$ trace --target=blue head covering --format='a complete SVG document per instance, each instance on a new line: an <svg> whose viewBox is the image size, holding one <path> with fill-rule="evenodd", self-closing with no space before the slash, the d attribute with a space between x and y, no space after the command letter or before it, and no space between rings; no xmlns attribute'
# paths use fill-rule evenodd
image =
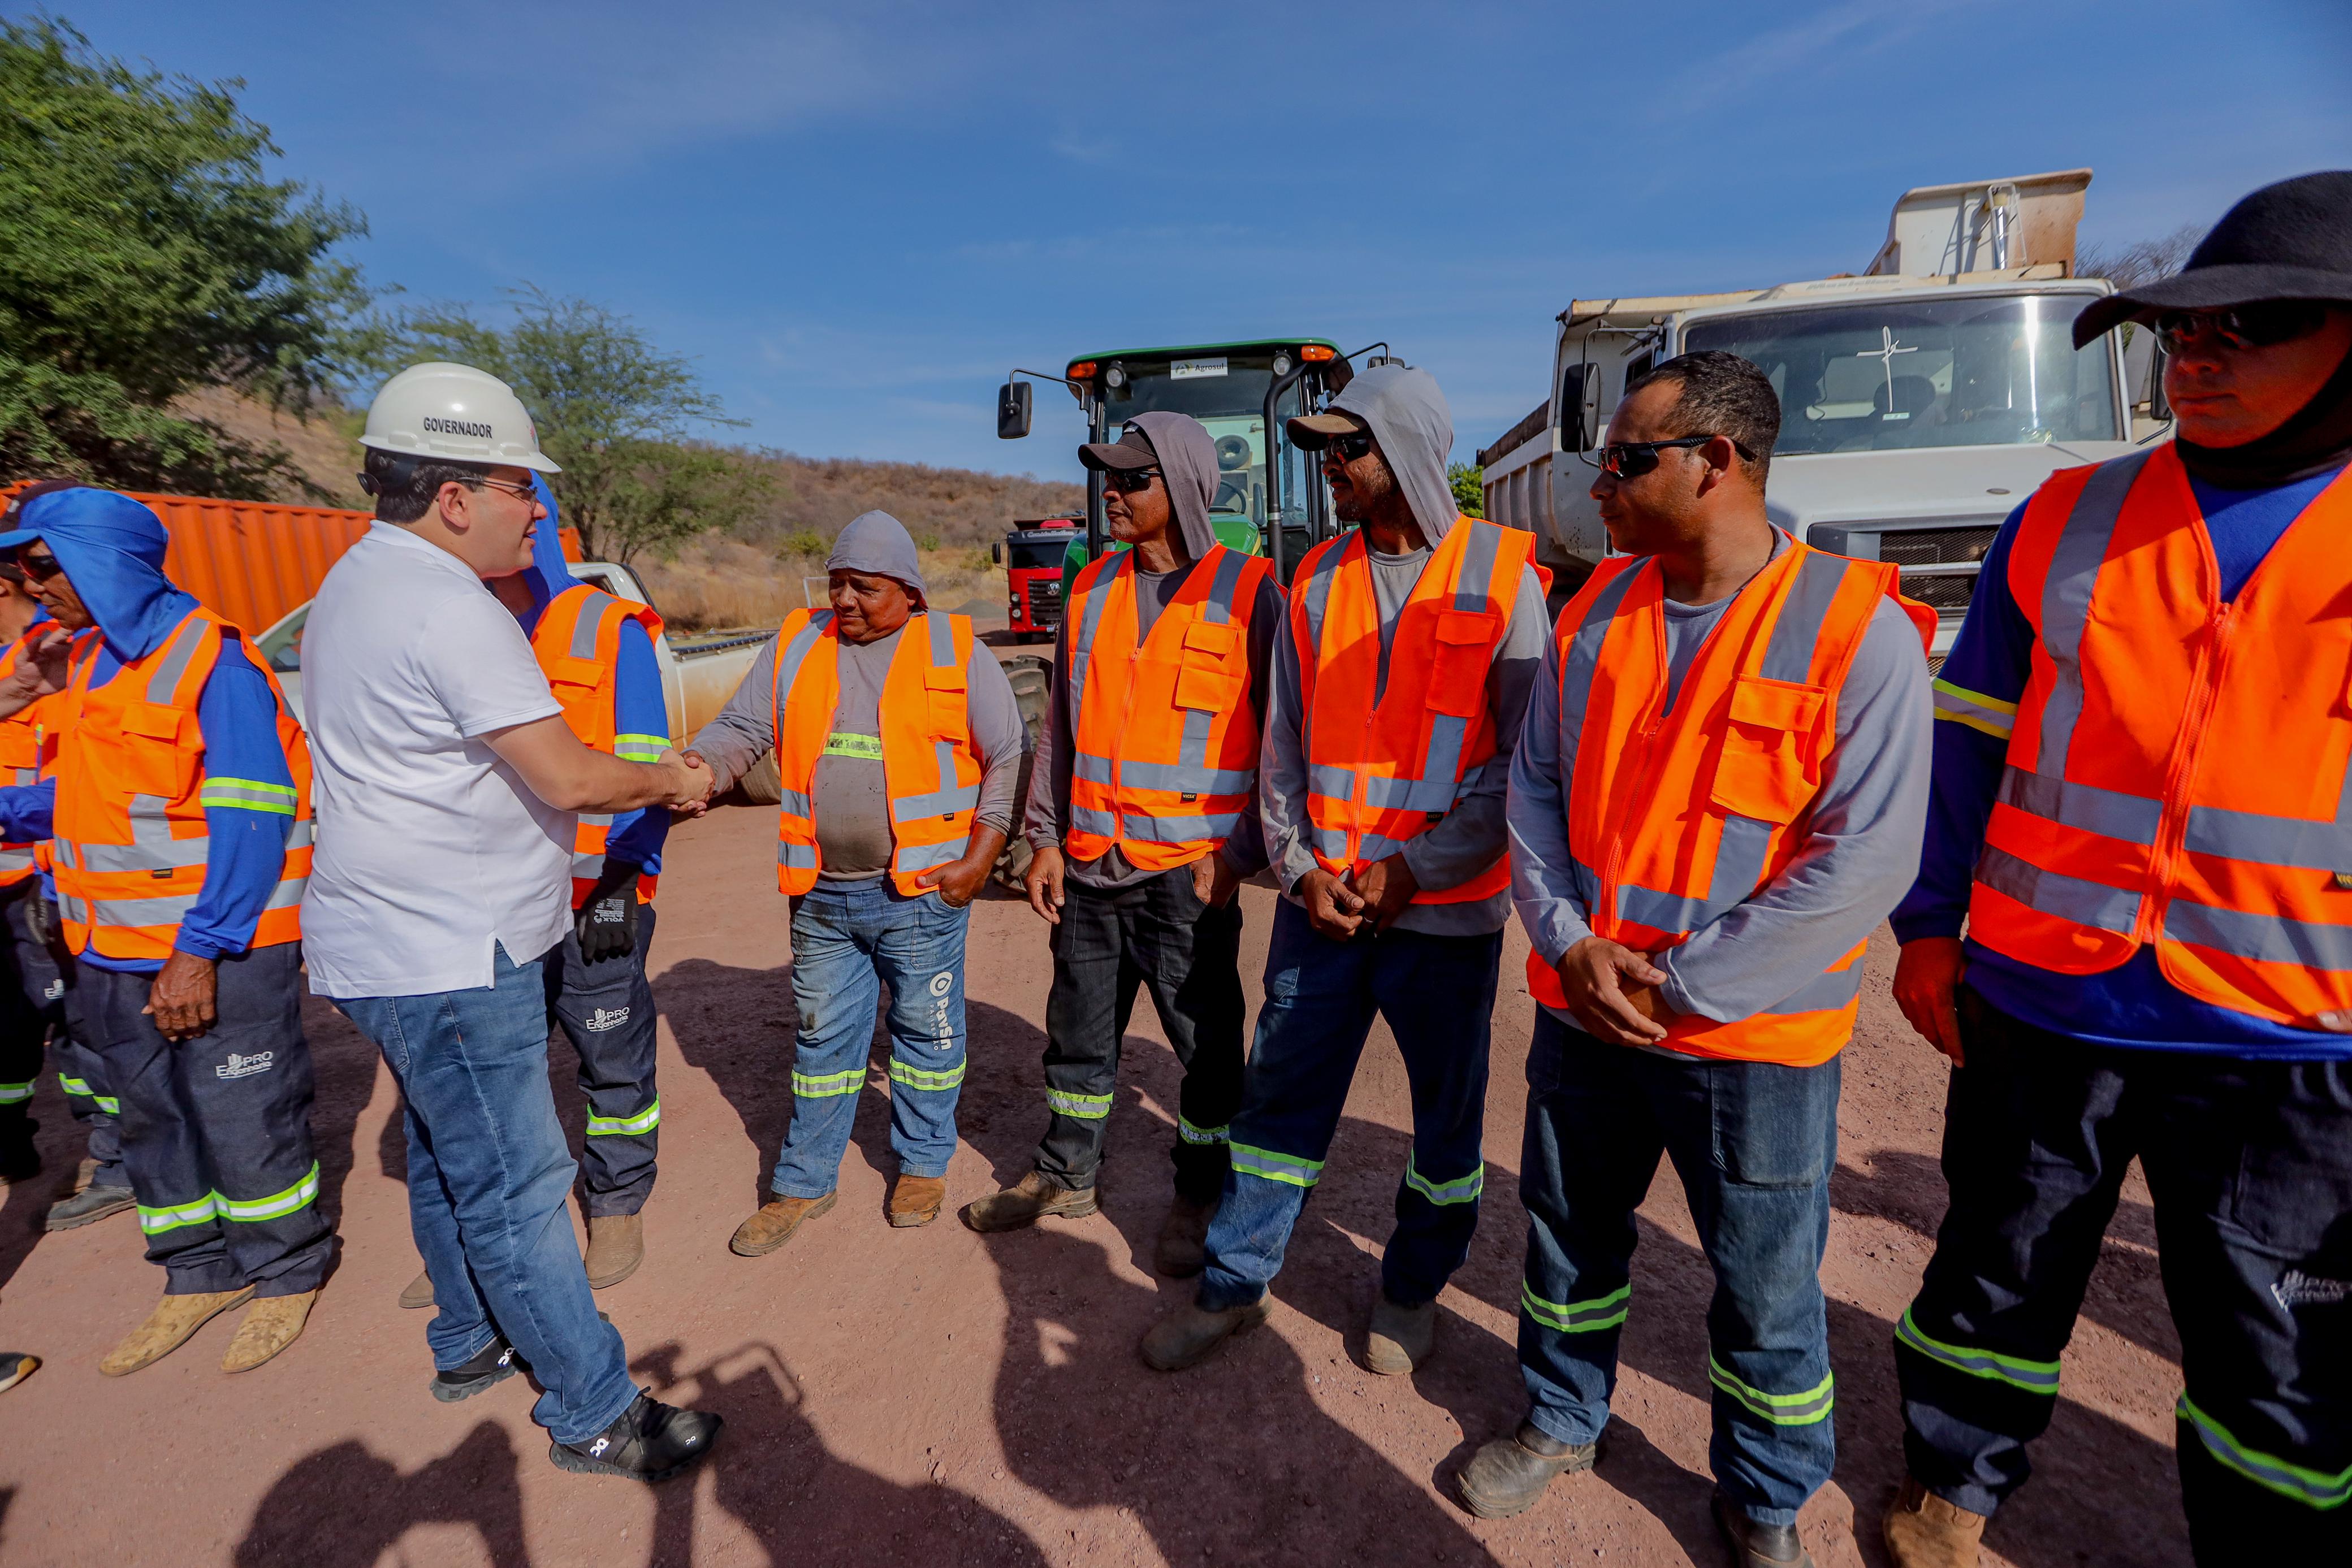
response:
<svg viewBox="0 0 2352 1568"><path fill-rule="evenodd" d="M534 492L548 515L535 525L532 564L517 576L530 591L534 604L528 622L533 625L556 596L577 584L564 558L560 535L560 516L555 497L543 476L534 471L531 476Z"/></svg>
<svg viewBox="0 0 2352 1568"><path fill-rule="evenodd" d="M72 488L44 493L20 504L13 513L17 528L0 536L0 550L39 540L46 543L118 659L127 663L148 655L197 604L196 599L173 585L163 574L169 539L163 523L151 509L127 496L95 488Z"/></svg>

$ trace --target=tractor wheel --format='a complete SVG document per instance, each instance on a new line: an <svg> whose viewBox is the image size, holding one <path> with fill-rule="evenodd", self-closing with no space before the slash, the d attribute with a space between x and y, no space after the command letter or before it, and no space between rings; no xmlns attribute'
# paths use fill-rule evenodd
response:
<svg viewBox="0 0 2352 1568"><path fill-rule="evenodd" d="M779 805L781 800L781 776L775 754L772 749L764 754L734 786L750 804L763 806Z"/></svg>
<svg viewBox="0 0 2352 1568"><path fill-rule="evenodd" d="M994 881L1009 890L1019 894L1033 855L1021 827L1030 787L1037 739L1046 711L1050 694L1051 661L1042 655L1024 654L1003 660L1003 667L1013 692L1026 734L1013 811L1013 830L992 873Z"/></svg>

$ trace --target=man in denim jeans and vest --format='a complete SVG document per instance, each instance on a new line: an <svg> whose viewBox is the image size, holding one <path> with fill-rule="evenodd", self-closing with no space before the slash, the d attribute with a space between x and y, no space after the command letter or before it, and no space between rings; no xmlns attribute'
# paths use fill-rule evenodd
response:
<svg viewBox="0 0 2352 1568"><path fill-rule="evenodd" d="M1563 611L1530 706L1509 789L1515 900L1531 941L1527 979L1538 1001L1520 1187L1531 1219L1517 1341L1530 1410L1515 1435L1486 1445L1464 1470L1460 1491L1474 1513L1500 1518L1533 1505L1555 1475L1591 1467L1610 1411L1641 1205L1664 1154L1680 1176L1717 1288L1707 1316L1717 1520L1741 1568L1810 1564L1794 1526L1799 1508L1832 1474L1834 1396L1819 1266L1826 1241L1842 1051L1853 1029L1868 935L1900 896L1916 857L1927 796L1925 643L1935 617L1899 597L1895 569L1809 549L1768 522L1763 485L1780 416L1770 382L1745 359L1704 351L1672 360L1633 383L1612 417L1592 490L1616 550Z"/></svg>
<svg viewBox="0 0 2352 1568"><path fill-rule="evenodd" d="M413 1232L433 1287L434 1397L460 1401L528 1368L545 1390L534 1409L559 1468L658 1482L708 1452L719 1418L660 1404L633 1386L621 1335L597 1313L565 1201L576 1175L547 1080L549 1018L542 967L570 930L575 813L699 804L709 793L709 774L668 752L646 764L590 749L570 729L520 628L484 581L524 569L542 513L531 473L554 472L519 400L496 378L461 365L414 366L384 385L367 415L365 485L377 499L377 522L331 570L310 609L304 650L306 708L315 747L320 842L303 915L310 980L380 1048L404 1092Z"/></svg>

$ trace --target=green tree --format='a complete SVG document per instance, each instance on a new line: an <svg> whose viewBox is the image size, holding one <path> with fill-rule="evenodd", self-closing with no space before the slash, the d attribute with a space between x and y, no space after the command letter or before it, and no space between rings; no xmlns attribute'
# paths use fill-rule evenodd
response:
<svg viewBox="0 0 2352 1568"><path fill-rule="evenodd" d="M365 231L357 212L266 175L266 162L278 153L267 130L238 109L239 80L207 84L137 70L94 55L84 37L58 20L0 21L0 478L55 473L115 486L256 497L299 479L282 448L241 444L216 425L172 412L174 400L199 387L224 386L299 411L334 384L362 344L359 321L369 298L355 267L329 255L339 242Z"/></svg>
<svg viewBox="0 0 2352 1568"><path fill-rule="evenodd" d="M516 291L511 326L487 325L461 306L439 306L410 312L393 339L399 363L446 359L476 366L508 382L534 416L541 446L563 469L549 478L567 523L579 528L585 555L626 562L645 549L666 553L697 534L738 524L769 497L774 485L770 470L755 460L688 439L697 426L740 425L703 385L689 359L662 351L634 322L586 299L557 297L534 287Z"/></svg>
<svg viewBox="0 0 2352 1568"><path fill-rule="evenodd" d="M1482 466L1454 463L1448 467L1447 476L1456 505L1465 516L1480 518L1485 517Z"/></svg>

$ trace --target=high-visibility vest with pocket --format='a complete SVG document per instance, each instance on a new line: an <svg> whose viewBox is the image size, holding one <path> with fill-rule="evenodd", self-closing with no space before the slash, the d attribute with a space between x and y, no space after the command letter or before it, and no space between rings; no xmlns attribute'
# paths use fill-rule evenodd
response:
<svg viewBox="0 0 2352 1568"><path fill-rule="evenodd" d="M1793 542L1738 593L1690 662L1669 709L1663 570L1651 557L1606 559L1564 610L1555 630L1571 875L1595 935L1651 955L1679 945L1750 898L1786 871L1809 842L1812 807L1834 742L1837 694L1882 599L1893 599L1910 614L1926 645L1935 632L1934 612L1900 597L1896 566L1831 555ZM1809 1066L1832 1058L1851 1036L1858 1005L1865 941L1818 973L1790 975L1789 993L1769 1009L1727 1023L1692 1013L1673 1016L1664 1047L1693 1055ZM1567 1001L1558 973L1530 952L1526 977L1537 1000L1561 1009Z"/></svg>
<svg viewBox="0 0 2352 1568"><path fill-rule="evenodd" d="M1393 627L1385 686L1378 685L1381 639L1367 544L1360 528L1313 548L1299 563L1289 602L1290 629L1300 671L1312 853L1334 875L1363 872L1444 819L1497 750L1487 697L1488 671L1517 601L1523 570L1532 559L1533 534L1460 517L1426 561ZM1414 904L1443 904L1483 900L1508 889L1508 866L1499 852L1494 865L1454 887L1414 894Z"/></svg>
<svg viewBox="0 0 2352 1568"><path fill-rule="evenodd" d="M1139 870L1162 872L1199 860L1231 836L1254 800L1260 741L1259 716L1250 693L1249 636L1252 608L1272 569L1265 559L1218 546L1197 563L1140 640L1132 550L1099 557L1078 575L1064 617L1072 630L1063 675L1076 716L1067 850L1078 861L1097 861L1115 845Z"/></svg>
<svg viewBox="0 0 2352 1568"><path fill-rule="evenodd" d="M1971 887L1969 935L1992 950L2042 969L2078 976L2113 969L2150 943L2164 977L2194 998L2272 1021L2312 1029L2319 1013L2352 1009L2352 643L2351 476L2340 476L2304 508L2231 602L2221 601L2214 552L2186 472L2170 444L2053 476L2031 499L2011 545L2007 589L2036 632L2028 681L2012 719L2004 770ZM1975 695L1938 687L1946 711Z"/></svg>
<svg viewBox="0 0 2352 1568"><path fill-rule="evenodd" d="M968 677L975 643L969 616L919 612L905 623L888 669L879 706L880 752L894 850L890 875L898 893L911 898L926 892L917 878L964 856L976 814L982 770L971 737L968 708ZM778 634L772 701L781 795L778 868L780 891L791 896L814 888L821 867L814 806L816 766L835 740L840 643L835 613L802 610L787 615Z"/></svg>
<svg viewBox="0 0 2352 1568"><path fill-rule="evenodd" d="M531 634L532 649L570 728L588 747L634 761L654 762L668 746L670 737L616 733L615 709L621 626L634 619L652 639L658 639L664 624L650 605L626 601L583 582L560 593L545 607ZM572 870L574 907L585 902L604 873L606 847L614 813L581 812L578 820ZM653 901L658 877L647 873L639 877L637 899L642 904Z"/></svg>
<svg viewBox="0 0 2352 1568"><path fill-rule="evenodd" d="M145 656L123 664L103 686L91 685L100 640L90 637L76 648L69 684L61 701L51 853L64 935L69 950L123 959L168 958L182 920L202 894L208 859L207 803L230 803L292 817L284 863L249 945L255 949L299 940L299 904L311 862L310 763L306 741L264 661L251 659L277 699L277 734L293 780L292 787L208 776L197 704L226 638L243 635L207 609L194 610Z"/></svg>
<svg viewBox="0 0 2352 1568"><path fill-rule="evenodd" d="M47 738L61 694L37 698L16 714L0 720L0 783L19 787L36 784L40 779L45 750L53 744ZM36 843L26 841L0 843L0 888L14 886L37 874ZM0 651L0 680L15 673L29 639L51 631L56 622L42 622Z"/></svg>

